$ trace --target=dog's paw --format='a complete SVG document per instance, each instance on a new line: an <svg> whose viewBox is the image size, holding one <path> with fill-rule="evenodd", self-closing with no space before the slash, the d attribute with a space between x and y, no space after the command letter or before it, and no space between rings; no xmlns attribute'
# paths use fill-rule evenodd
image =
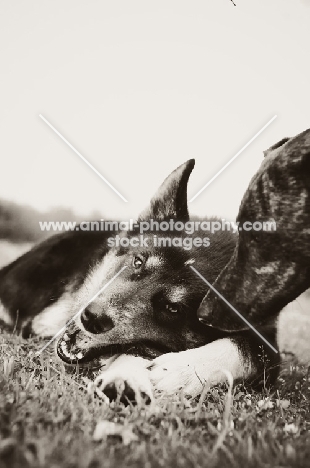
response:
<svg viewBox="0 0 310 468"><path fill-rule="evenodd" d="M199 348L189 350L176 353L171 353L165 354L155 359L149 367L151 380L155 390L163 392L166 395L172 395L181 391L183 392L185 396L194 397L202 393L204 389L224 382L230 379L240 378L245 376L242 359L235 344L230 339L222 339Z"/></svg>
<svg viewBox="0 0 310 468"><path fill-rule="evenodd" d="M108 369L101 373L89 387L90 392L94 392L102 399L107 402L115 400L126 404L131 403L141 404L143 403L150 404L153 400L152 386L149 377L149 372L147 369L148 361L142 358L126 355L122 355L111 364Z"/></svg>
<svg viewBox="0 0 310 468"><path fill-rule="evenodd" d="M201 393L205 384L205 379L208 372L207 372L205 368L203 374L198 367L198 361L186 351L184 352L165 354L155 359L149 368L150 372L150 378L154 386L155 390L159 391L168 396L175 394L181 391L187 396L194 397Z"/></svg>

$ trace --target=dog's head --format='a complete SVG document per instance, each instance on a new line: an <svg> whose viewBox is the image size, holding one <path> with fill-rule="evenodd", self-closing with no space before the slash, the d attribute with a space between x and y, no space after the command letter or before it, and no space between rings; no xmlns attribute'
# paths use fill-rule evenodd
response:
<svg viewBox="0 0 310 468"><path fill-rule="evenodd" d="M285 305L293 300L309 286L310 224L310 129L293 138L282 140L265 152L265 158L259 170L251 181L242 201L237 219L240 223L239 237L235 251L230 261L221 273L214 286L252 325L263 325L274 318ZM207 324L226 331L244 330L247 326L215 293L210 291L202 303L198 313L201 320ZM255 222L275 223L276 229L270 224L268 230L255 230ZM244 222L250 222L254 228L247 231L244 227ZM268 223L264 227L268 229Z"/></svg>
<svg viewBox="0 0 310 468"><path fill-rule="evenodd" d="M90 271L80 292L81 303L85 304L104 287L106 287L83 311L69 327L56 344L58 356L67 363L87 363L101 356L114 354L118 352L130 352L152 357L168 351L183 350L209 341L205 327L198 320L196 314L199 305L206 292L206 286L189 267L193 263L211 282L215 279L230 257L236 242L231 233L217 233L212 236L203 232L195 232L194 237L201 236L202 240L208 235L211 243L210 247L196 246L187 249L189 238L186 233L173 231L148 231L142 236L135 230L119 233L118 245L114 237L113 245L103 259ZM161 221L177 220L184 223L189 221L187 202L187 182L195 162L191 160L175 170L164 182L146 210L141 215L138 220L138 226L149 220ZM180 240L173 245L168 242L177 237Z"/></svg>

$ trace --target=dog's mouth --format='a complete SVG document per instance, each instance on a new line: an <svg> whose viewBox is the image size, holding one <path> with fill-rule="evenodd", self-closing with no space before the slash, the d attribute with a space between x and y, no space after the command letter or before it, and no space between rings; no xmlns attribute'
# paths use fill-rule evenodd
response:
<svg viewBox="0 0 310 468"><path fill-rule="evenodd" d="M56 352L59 358L68 365L74 365L89 366L93 368L101 366L102 359L107 359L117 354L123 353L141 356L146 358L153 359L170 350L169 349L158 344L147 341L135 343L114 343L116 344L89 346L85 347L85 341L81 341L84 345L83 347L79 344L80 340L78 338L80 330L76 330L71 333L67 331L60 337L56 344Z"/></svg>
<svg viewBox="0 0 310 468"><path fill-rule="evenodd" d="M78 343L77 336L80 330L77 330L72 333L66 332L60 337L56 345L56 351L59 358L67 364L71 365L84 364L86 365L91 363L93 368L99 365L99 358L108 358L121 352L122 346L115 344L104 346L82 348Z"/></svg>

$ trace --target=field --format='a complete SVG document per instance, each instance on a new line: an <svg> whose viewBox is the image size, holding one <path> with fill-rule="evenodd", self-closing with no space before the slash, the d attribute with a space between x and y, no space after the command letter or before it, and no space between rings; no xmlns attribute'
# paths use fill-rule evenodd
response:
<svg viewBox="0 0 310 468"><path fill-rule="evenodd" d="M101 467L201 467L302 467L309 466L310 448L310 417L309 412L310 390L310 377L306 369L286 361L276 387L271 390L265 389L259 394L240 386L233 389L215 388L208 393L205 401L187 401L180 393L172 400L165 400L159 395L155 406L138 408L121 404L108 405L87 394L82 376L75 373L70 375L55 362L52 352L46 352L42 358L35 357L35 351L41 348L38 340L26 340L2 331L0 338L1 367L0 372L1 391L0 404L0 467L94 468ZM94 440L94 430L101 421L109 433L118 430L116 435L99 434L99 440ZM107 426L106 421L117 424Z"/></svg>
<svg viewBox="0 0 310 468"><path fill-rule="evenodd" d="M310 378L307 368L285 359L276 387L257 393L240 386L233 389L214 388L207 395L205 401L187 401L180 393L172 400L166 400L159 394L155 406L139 408L112 403L108 405L87 394L83 376L77 373L69 374L56 362L52 352L45 352L42 358L35 357L35 353L43 344L37 340L25 340L0 329L0 467L96 468L140 467L152 468L169 467L261 467L309 467L310 447ZM304 363L308 363L310 358L309 332L310 328L309 309L310 297L309 290L283 312L279 324L279 342L282 349L293 351ZM0 264L5 264L28 249L28 244L15 245L2 241L0 245ZM107 434L101 434L101 440L94 440L94 432L99 422L98 430L102 421Z"/></svg>

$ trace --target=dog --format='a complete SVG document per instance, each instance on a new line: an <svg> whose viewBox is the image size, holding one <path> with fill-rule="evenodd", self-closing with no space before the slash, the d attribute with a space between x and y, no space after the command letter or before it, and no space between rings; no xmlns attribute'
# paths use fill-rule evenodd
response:
<svg viewBox="0 0 310 468"><path fill-rule="evenodd" d="M253 326L259 327L274 323L283 307L295 299L310 286L310 243L310 129L292 138L285 138L265 152L265 158L259 170L251 181L242 201L237 219L241 224L245 221L266 220L274 219L277 228L268 232L240 231L234 254L213 285ZM228 332L244 330L247 326L244 321L236 316L223 302L216 297L214 292L209 291L200 306L198 316L205 324Z"/></svg>
<svg viewBox="0 0 310 468"><path fill-rule="evenodd" d="M183 248L188 238L185 232L178 233L179 243L170 247L158 247L159 239L166 242L175 239L175 230L160 232L147 231L143 234L142 245L136 246L141 224L151 220L169 224L171 220L185 223L190 221L187 204L187 183L195 161L189 160L178 168L167 178L139 218L134 229L125 231L95 232L76 231L59 234L43 242L0 271L0 317L6 324L19 330L24 336L37 335L43 337L53 336L68 323L78 310L82 310L56 341L55 350L58 357L67 365L92 366L101 368L101 372L95 380L93 390L103 398L133 398L137 400L142 396L152 401L155 389L170 396L181 389L185 395L194 397L201 393L205 385L215 385L226 380L227 370L236 381L246 379L254 385L259 384L266 373L266 364L261 358L264 346L253 332L248 330L233 334L205 326L197 319L197 310L208 289L205 284L189 266L193 266L211 282L215 281L233 254L237 239L231 231L218 231L213 234L197 230L190 237L192 248ZM271 382L277 374L277 355L266 350L270 366L269 376ZM265 327L264 332L271 342L275 342L275 328ZM109 286L98 296L98 291L110 281Z"/></svg>

